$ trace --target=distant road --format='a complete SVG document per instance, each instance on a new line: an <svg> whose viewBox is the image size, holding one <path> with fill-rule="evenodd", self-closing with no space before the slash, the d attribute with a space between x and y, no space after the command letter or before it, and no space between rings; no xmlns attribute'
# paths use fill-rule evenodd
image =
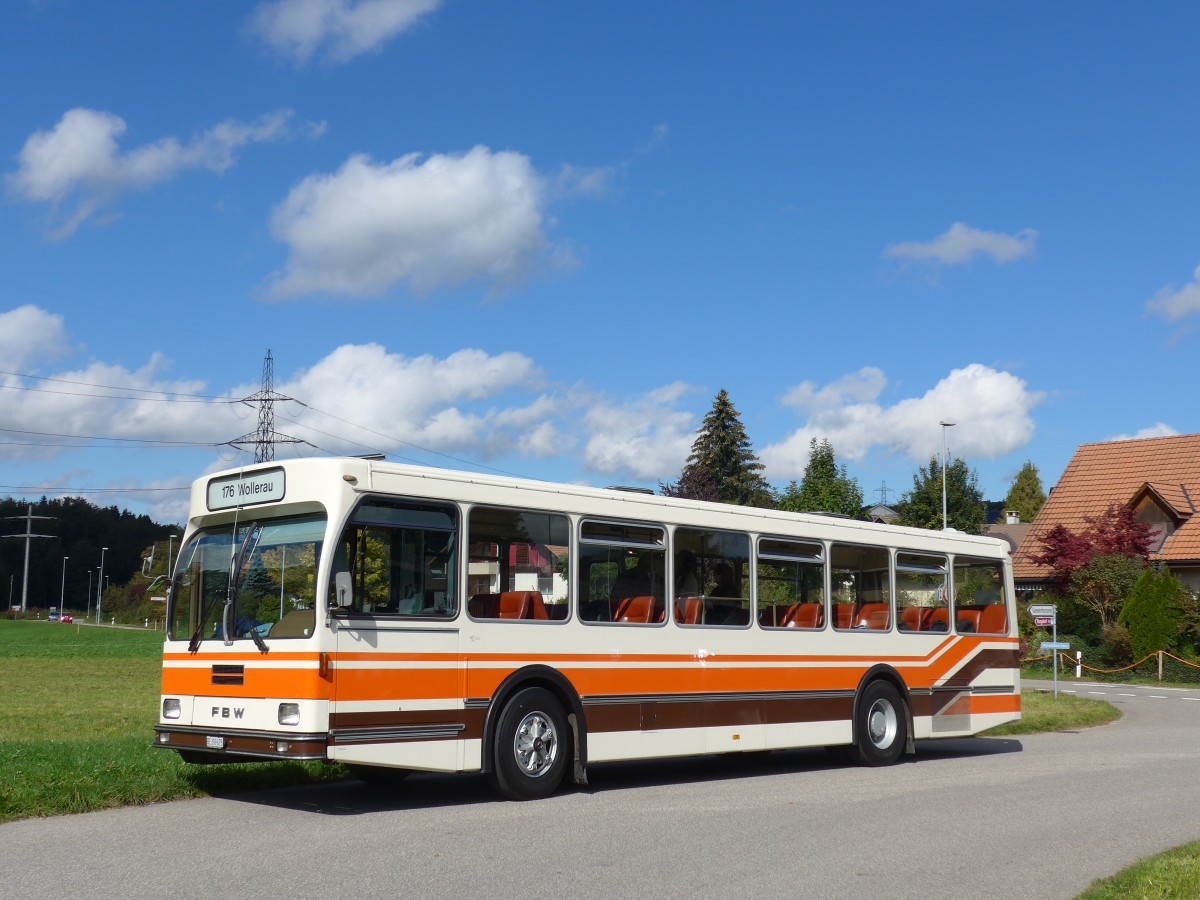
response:
<svg viewBox="0 0 1200 900"><path fill-rule="evenodd" d="M224 799L207 799L0 825L0 897L47 898L105 895L163 900L249 896L326 897L692 897L696 896L954 898L1067 898L1139 858L1200 838L1200 692L1060 683L1060 689L1109 700L1126 714L1118 723L1073 733L920 743L918 756L894 768L874 770L833 764L818 750L593 767L588 789L569 789L547 801L521 804L494 800L480 776L415 776L391 796L355 781Z"/></svg>

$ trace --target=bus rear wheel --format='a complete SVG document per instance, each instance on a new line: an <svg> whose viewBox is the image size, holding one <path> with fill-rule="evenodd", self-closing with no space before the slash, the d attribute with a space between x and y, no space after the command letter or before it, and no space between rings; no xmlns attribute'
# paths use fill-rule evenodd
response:
<svg viewBox="0 0 1200 900"><path fill-rule="evenodd" d="M561 704L551 692L542 688L527 688L518 692L505 706L497 723L493 748L494 757L490 777L493 788L504 798L516 800L542 799L553 793L562 782L570 754L570 740L567 720Z"/></svg>
<svg viewBox="0 0 1200 900"><path fill-rule="evenodd" d="M906 708L898 690L891 683L877 679L865 688L860 698L855 715L855 741L852 752L855 762L861 765L874 767L894 764L899 760L907 744L908 732L908 720Z"/></svg>

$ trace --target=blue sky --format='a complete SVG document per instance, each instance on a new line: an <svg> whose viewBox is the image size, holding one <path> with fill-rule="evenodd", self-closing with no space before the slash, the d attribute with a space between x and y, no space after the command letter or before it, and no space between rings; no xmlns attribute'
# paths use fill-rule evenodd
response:
<svg viewBox="0 0 1200 900"><path fill-rule="evenodd" d="M0 126L0 494L75 494L181 522L191 479L254 458L222 443L256 430L257 411L233 401L258 391L265 352L272 351L276 391L303 402L276 405L276 429L314 444L277 448L277 455L385 451L391 459L595 484L656 484L677 477L716 391L727 389L773 484L801 476L811 437L829 439L870 502L911 489L913 472L940 450L944 419L951 452L976 469L987 498L1001 499L1026 459L1053 485L1080 442L1200 431L1192 395L1200 302L1200 179L1195 178L1200 96L1193 55L1200 14L1193 4L1023 3L965 9L945 4L488 3L459 0L288 0L257 4L100 4L71 0L16 0L0 9L0 71L6 96Z"/></svg>

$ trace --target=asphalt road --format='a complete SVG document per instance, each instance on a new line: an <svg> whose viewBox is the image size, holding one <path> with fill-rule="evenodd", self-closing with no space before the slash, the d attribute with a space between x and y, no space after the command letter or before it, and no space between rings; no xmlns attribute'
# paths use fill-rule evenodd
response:
<svg viewBox="0 0 1200 900"><path fill-rule="evenodd" d="M101 896L180 898L263 897L692 897L696 896L954 898L1067 898L1140 858L1200 838L1200 691L1063 684L1059 687L1114 702L1126 715L1115 724L1073 733L920 743L917 756L893 768L873 770L835 764L817 750L592 767L591 784L533 804L498 801L479 776L415 776L390 795L356 781L223 799L205 799L0 825L0 896L21 898Z"/></svg>

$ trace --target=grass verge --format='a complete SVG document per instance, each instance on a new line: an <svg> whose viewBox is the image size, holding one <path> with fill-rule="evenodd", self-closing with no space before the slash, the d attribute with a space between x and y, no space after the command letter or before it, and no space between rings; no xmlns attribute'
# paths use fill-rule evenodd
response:
<svg viewBox="0 0 1200 900"><path fill-rule="evenodd" d="M1142 900L1176 900L1182 898L1200 896L1200 843L1192 843L1140 861L1110 878L1096 880L1077 900L1126 900L1133 897Z"/></svg>
<svg viewBox="0 0 1200 900"><path fill-rule="evenodd" d="M32 621L0 621L0 821L87 811L129 805L339 779L345 776L341 767L312 763L280 762L199 767L184 764L175 753L151 748L152 728L157 719L161 673L162 634Z"/></svg>
<svg viewBox="0 0 1200 900"><path fill-rule="evenodd" d="M998 726L981 734L989 737L1022 735L1073 730L1106 724L1120 718L1121 714L1117 708L1104 702L1062 693L1056 699L1051 692L1026 688L1022 693L1022 717L1020 721Z"/></svg>

